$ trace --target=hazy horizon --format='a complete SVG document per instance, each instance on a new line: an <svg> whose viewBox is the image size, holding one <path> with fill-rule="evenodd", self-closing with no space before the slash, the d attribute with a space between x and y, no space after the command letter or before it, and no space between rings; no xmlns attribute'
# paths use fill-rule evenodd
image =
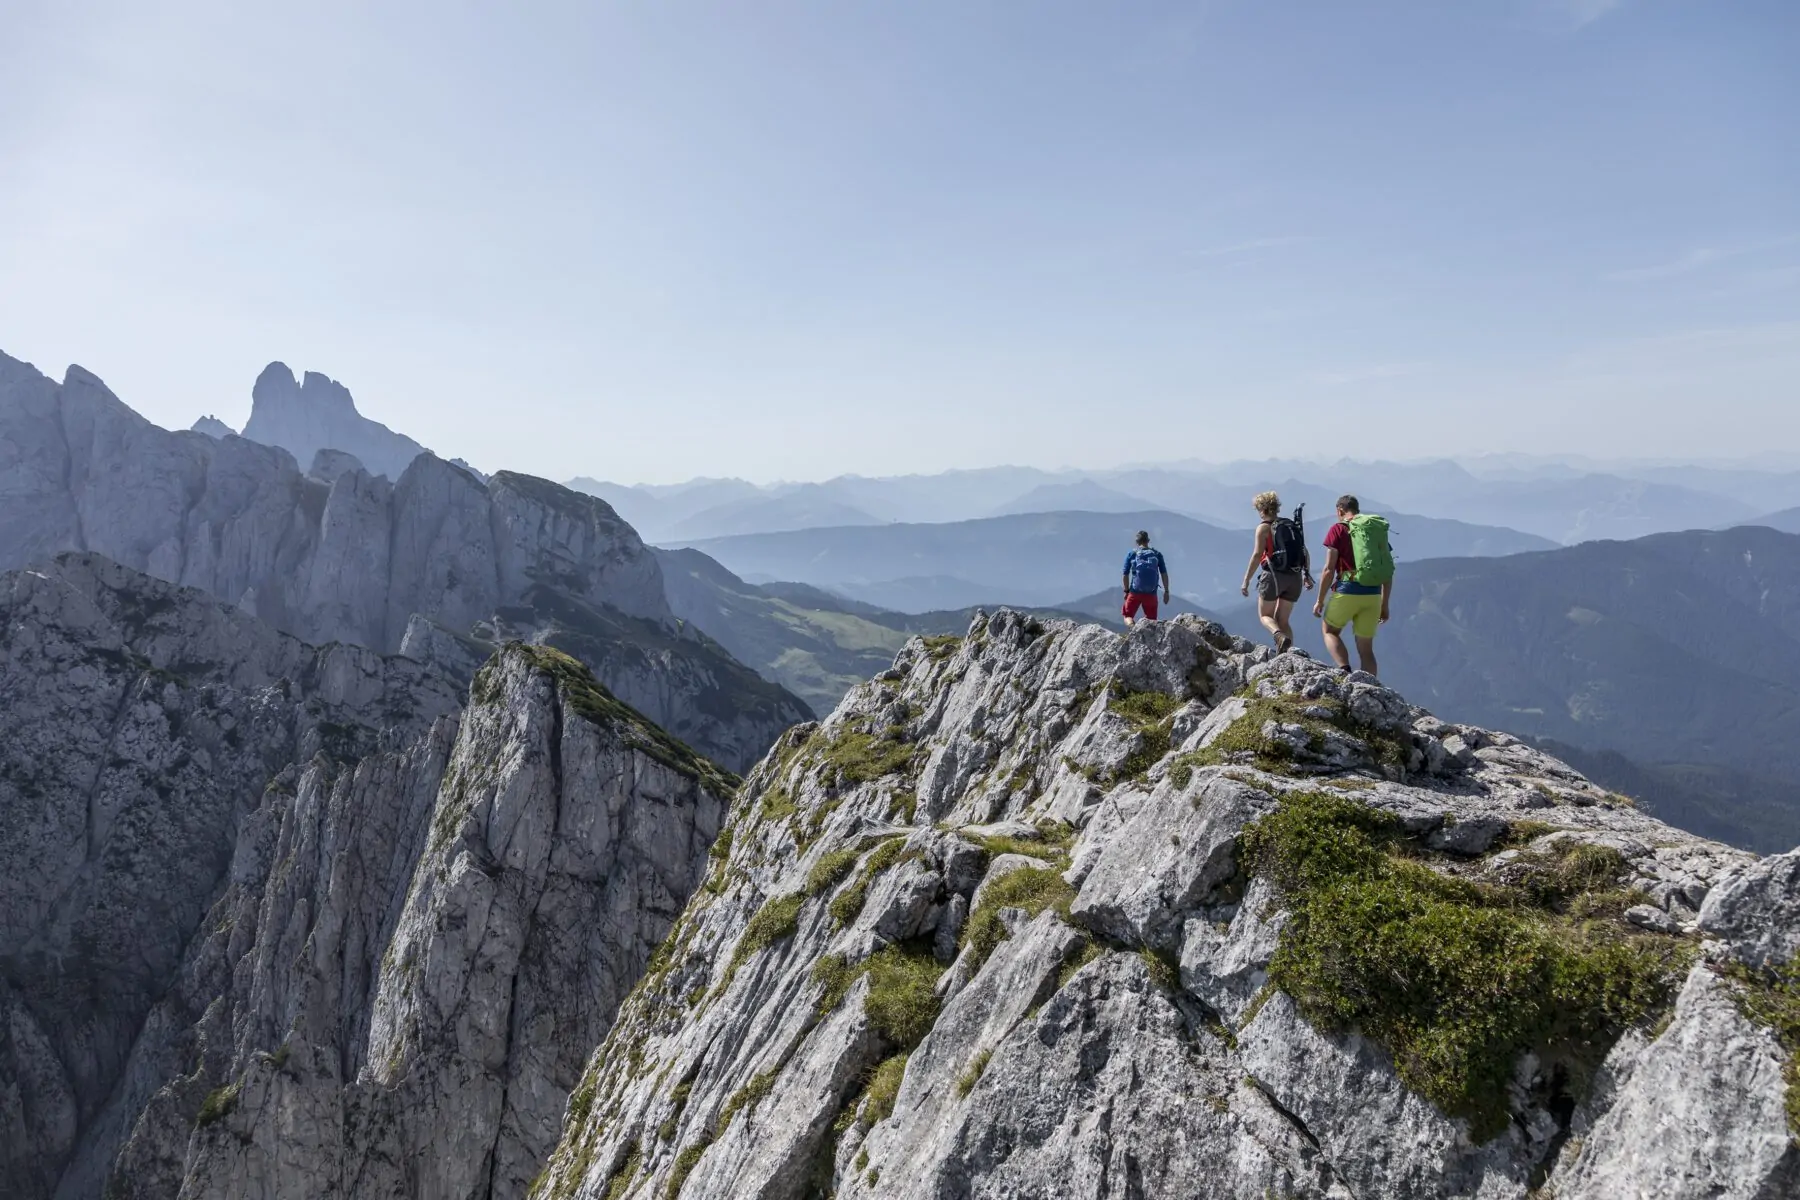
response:
<svg viewBox="0 0 1800 1200"><path fill-rule="evenodd" d="M182 428L209 411L241 428L253 378L271 358L343 381L367 415L485 469L668 483L702 475L794 480L936 472L1006 460L1041 466L1289 453L1398 460L1529 450L1695 461L1800 445L1800 160L1788 151L1800 88L1789 59L1800 11L1778 0L1488 0L1453 6L1406 0L1347 6L1152 3L1123 13L1060 0L1025 11L1003 5L528 6L500 13L415 5L242 8L192 0L146 9L117 0L27 1L10 7L0 80L0 348L55 375L79 362L157 423Z"/></svg>

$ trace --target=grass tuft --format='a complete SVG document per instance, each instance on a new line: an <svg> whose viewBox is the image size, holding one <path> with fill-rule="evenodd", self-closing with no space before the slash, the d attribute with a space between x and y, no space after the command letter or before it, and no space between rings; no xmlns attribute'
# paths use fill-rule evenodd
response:
<svg viewBox="0 0 1800 1200"><path fill-rule="evenodd" d="M728 987L739 967L752 955L783 939L790 937L797 931L799 914L805 899L799 892L769 899L751 918L734 951L720 988L721 992Z"/></svg>
<svg viewBox="0 0 1800 1200"><path fill-rule="evenodd" d="M834 772L839 787L848 787L872 781L902 771L912 762L918 752L918 747L903 739L903 730L893 726L878 736L854 730L842 731L834 740L818 752L817 760L826 767L828 776Z"/></svg>
<svg viewBox="0 0 1800 1200"><path fill-rule="evenodd" d="M240 1091L240 1084L234 1083L214 1090L205 1097L198 1112L195 1123L197 1128L205 1128L229 1116L236 1108Z"/></svg>
<svg viewBox="0 0 1800 1200"><path fill-rule="evenodd" d="M1066 921L1076 890L1063 879L1061 871L1055 868L1023 867L1008 874L983 888L980 903L971 914L962 936L963 945L971 954L971 966L978 971L1008 934L998 915L1005 908L1021 909L1033 918L1047 909L1053 909Z"/></svg>
<svg viewBox="0 0 1800 1200"><path fill-rule="evenodd" d="M612 695L580 660L552 647L515 642L507 646L523 654L534 668L554 678L566 703L588 721L611 729L634 747L665 766L710 788L719 796L729 799L734 795L742 779L711 762Z"/></svg>
<svg viewBox="0 0 1800 1200"><path fill-rule="evenodd" d="M1247 712L1217 734L1208 747L1182 755L1171 767L1170 777L1178 787L1186 787L1194 767L1226 765L1247 757L1251 764L1270 773L1294 773L1293 749L1284 742L1264 738L1263 729L1270 721L1283 725L1298 725L1306 730L1314 747L1321 747L1328 733L1334 730L1365 742L1375 763L1404 771L1410 760L1413 748L1407 735L1368 727L1353 719L1341 702L1329 699L1315 700L1285 696L1247 698Z"/></svg>
<svg viewBox="0 0 1800 1200"><path fill-rule="evenodd" d="M908 1056L903 1053L884 1060L875 1069L870 1079L866 1094L866 1101L859 1122L863 1129L867 1129L892 1115L897 1095L904 1077Z"/></svg>
<svg viewBox="0 0 1800 1200"><path fill-rule="evenodd" d="M863 968L870 981L864 1009L875 1029L894 1044L909 1050L923 1040L935 1023L942 1006L934 988L944 969L928 949L897 945L884 948L868 959Z"/></svg>
<svg viewBox="0 0 1800 1200"><path fill-rule="evenodd" d="M855 921L864 907L870 885L881 873L904 861L911 861L923 856L917 847L909 851L906 847L905 836L896 834L881 842L870 854L856 883L833 899L828 910L839 928L846 927Z"/></svg>
<svg viewBox="0 0 1800 1200"><path fill-rule="evenodd" d="M602 1194L602 1200L621 1200L641 1171L643 1155L640 1145L634 1140L630 1145L625 1161L608 1179Z"/></svg>
<svg viewBox="0 0 1800 1200"><path fill-rule="evenodd" d="M984 1073L992 1057L992 1050L983 1048L974 1058L967 1069L958 1080L955 1087L958 1098L965 1098L972 1092Z"/></svg>
<svg viewBox="0 0 1800 1200"><path fill-rule="evenodd" d="M770 1069L758 1073L740 1089L729 1098L720 1113L717 1123L716 1134L722 1134L740 1111L752 1111L771 1091L779 1073L779 1069Z"/></svg>
<svg viewBox="0 0 1800 1200"><path fill-rule="evenodd" d="M1114 782L1140 777L1170 752L1172 718L1183 702L1180 698L1162 693L1120 691L1112 694L1108 702L1108 710L1131 723L1138 735L1137 744L1113 774Z"/></svg>
<svg viewBox="0 0 1800 1200"><path fill-rule="evenodd" d="M683 1149L676 1157L664 1192L665 1200L678 1200L681 1190L692 1171L711 1144L713 1138L709 1136Z"/></svg>
<svg viewBox="0 0 1800 1200"><path fill-rule="evenodd" d="M1746 1018L1772 1030L1787 1056L1783 1074L1786 1085L1785 1105L1791 1136L1800 1142L1800 958L1783 965L1761 971L1738 963L1726 968L1724 974L1738 985L1735 998Z"/></svg>
<svg viewBox="0 0 1800 1200"><path fill-rule="evenodd" d="M803 893L809 897L818 895L833 888L853 870L862 852L859 847L848 847L823 856L809 872Z"/></svg>

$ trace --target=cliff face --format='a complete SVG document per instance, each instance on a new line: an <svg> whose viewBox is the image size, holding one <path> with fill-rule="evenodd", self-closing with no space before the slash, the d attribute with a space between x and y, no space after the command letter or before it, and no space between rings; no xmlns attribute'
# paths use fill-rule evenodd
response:
<svg viewBox="0 0 1800 1200"><path fill-rule="evenodd" d="M252 391L253 410L242 434L247 439L288 450L300 462L310 462L320 450L334 449L352 454L375 473L396 481L415 458L427 450L417 442L359 413L347 387L321 374L307 371L298 382L285 363L270 363L257 379Z"/></svg>
<svg viewBox="0 0 1800 1200"><path fill-rule="evenodd" d="M1610 1198L1622 1196L1775 1198L1800 1190L1800 1155L1790 1122L1800 1022L1800 854L1765 861L1662 825L1512 737L1438 721L1372 680L1251 646L1191 617L1119 635L1001 612L958 639L917 640L822 724L792 730L750 776L714 853L714 866L573 1091L562 1137L537 1197L640 1198L1241 1196Z"/></svg>
<svg viewBox="0 0 1800 1200"><path fill-rule="evenodd" d="M604 502L532 477L503 472L488 481L426 453L413 458L393 483L341 455L315 454L305 475L287 452L243 438L166 432L137 415L79 367L59 386L27 365L0 355L0 570L21 567L66 550L92 551L164 580L202 589L310 643L348 642L388 653L399 652L415 615L457 637L497 644L500 627L571 629L606 655L581 653L617 693L631 695L651 718L737 770L754 761L782 729L808 715L797 698L741 669L711 640L683 626L670 614L656 558ZM578 621L544 615L559 605L582 615Z"/></svg>
<svg viewBox="0 0 1800 1200"><path fill-rule="evenodd" d="M0 1175L17 1197L521 1196L553 1144L567 1094L619 1004L699 880L733 780L604 693L576 661L548 648L511 645L478 673L469 708L427 667L345 645L314 649L205 598L92 557L70 557L0 582L0 939Z"/></svg>

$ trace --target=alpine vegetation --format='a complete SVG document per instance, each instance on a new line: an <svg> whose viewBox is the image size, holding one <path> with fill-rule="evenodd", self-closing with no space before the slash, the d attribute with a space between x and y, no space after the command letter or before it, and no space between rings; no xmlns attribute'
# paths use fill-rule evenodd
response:
<svg viewBox="0 0 1800 1200"><path fill-rule="evenodd" d="M960 642L911 642L890 670L854 690L825 722L791 729L742 786L701 885L572 1089L560 1141L531 1195L590 1200L1175 1196L1286 1197L1775 1197L1800 1190L1799 1019L1800 853L1766 860L1668 828L1514 737L1436 720L1372 679L1254 646L1190 616L1117 634L1003 611L977 619Z"/></svg>

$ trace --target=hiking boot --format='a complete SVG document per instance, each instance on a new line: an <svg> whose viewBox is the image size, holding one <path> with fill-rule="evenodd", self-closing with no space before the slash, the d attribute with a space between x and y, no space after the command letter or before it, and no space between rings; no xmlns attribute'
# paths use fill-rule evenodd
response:
<svg viewBox="0 0 1800 1200"><path fill-rule="evenodd" d="M1277 654L1283 654L1288 652L1293 646L1293 639L1283 634L1277 634L1275 640L1275 646Z"/></svg>

